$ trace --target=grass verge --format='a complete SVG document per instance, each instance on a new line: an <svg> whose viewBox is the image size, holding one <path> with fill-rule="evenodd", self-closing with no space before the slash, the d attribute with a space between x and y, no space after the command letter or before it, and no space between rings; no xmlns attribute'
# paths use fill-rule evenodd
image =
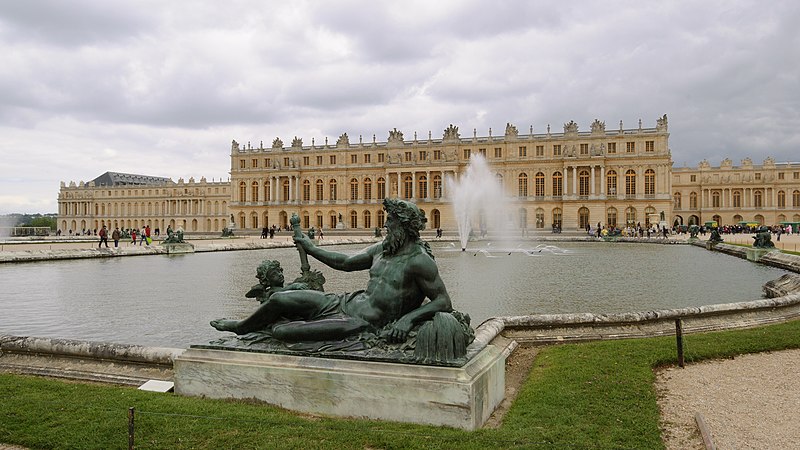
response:
<svg viewBox="0 0 800 450"><path fill-rule="evenodd" d="M657 338L549 346L540 352L528 379L500 428L466 432L446 428L361 420L332 419L299 415L270 406L240 401L225 401L183 397L139 391L131 388L65 382L28 376L0 374L0 442L38 448L110 449L127 447L127 413L129 407L136 407L136 447L144 449L293 448L313 449L372 448L448 448L471 449L500 448L662 448L658 425L659 415L654 387L654 367L676 363L674 338ZM747 330L688 335L684 338L686 362L714 358L728 358L739 354L800 348L800 320L787 323Z"/></svg>

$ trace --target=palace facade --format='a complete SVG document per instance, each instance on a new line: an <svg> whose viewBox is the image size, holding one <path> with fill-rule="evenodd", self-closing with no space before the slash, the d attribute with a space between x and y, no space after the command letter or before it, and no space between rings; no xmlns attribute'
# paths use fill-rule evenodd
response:
<svg viewBox="0 0 800 450"><path fill-rule="evenodd" d="M177 183L167 178L111 172L107 172L92 181L66 184L62 181L58 199L59 209L57 223L62 233L80 233L86 230L98 230L104 225L110 229L117 227L121 229L138 229L146 225L165 231L168 226L194 232L218 232L229 224L230 182L209 182L203 177L198 183L192 178L187 182L180 178Z"/></svg>
<svg viewBox="0 0 800 450"><path fill-rule="evenodd" d="M59 197L59 225L63 231L102 226L138 227L148 224L164 229L168 225L198 232L219 232L233 220L238 228L257 229L274 225L286 228L293 213L300 215L302 227L364 229L384 226L383 197L397 197L413 201L427 214L429 228L457 229L447 179L461 179L475 154L484 157L510 203L505 221L520 231L550 231L554 225L566 230L584 230L587 225L622 226L641 224L686 225L714 220L723 225L746 221L769 225L800 221L800 163L776 163L769 157L759 166L746 159L737 167L727 159L717 168L704 161L695 168L673 168L669 146L668 122L665 114L650 128L641 127L608 129L597 119L583 132L574 121L563 125L564 130L522 134L510 123L502 135L478 136L474 129L471 137L463 137L456 126L450 125L440 137L406 139L401 131L393 129L385 142L361 139L353 143L345 132L333 143L304 145L296 136L288 147L277 137L270 147L230 144L231 178L229 182L187 182L119 174L116 182L100 177L89 183L62 185Z"/></svg>

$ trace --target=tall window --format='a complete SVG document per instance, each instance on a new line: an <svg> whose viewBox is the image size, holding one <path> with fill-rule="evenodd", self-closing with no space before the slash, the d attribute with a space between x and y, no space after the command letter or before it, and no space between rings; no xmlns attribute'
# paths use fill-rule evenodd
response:
<svg viewBox="0 0 800 450"><path fill-rule="evenodd" d="M251 187L251 191L252 197L251 201L256 202L260 201L259 200L259 184L257 181L253 181Z"/></svg>
<svg viewBox="0 0 800 450"><path fill-rule="evenodd" d="M271 181L267 180L263 182L263 195L264 201L271 201L270 188L270 182Z"/></svg>
<svg viewBox="0 0 800 450"><path fill-rule="evenodd" d="M734 191L732 197L733 203L733 207L736 208L740 208L742 203L741 201L742 195L740 191Z"/></svg>
<svg viewBox="0 0 800 450"><path fill-rule="evenodd" d="M582 155L588 155L589 151L588 153L589 146L588 143L582 143L580 144L579 145L579 154Z"/></svg>
<svg viewBox="0 0 800 450"><path fill-rule="evenodd" d="M338 199L337 192L337 184L336 180L330 180L329 183L329 200L331 201L335 201Z"/></svg>
<svg viewBox="0 0 800 450"><path fill-rule="evenodd" d="M756 191L755 191L753 196L754 204L753 206L756 208L760 208L764 205L762 200L763 195L762 191L758 190Z"/></svg>
<svg viewBox="0 0 800 450"><path fill-rule="evenodd" d="M630 169L625 173L626 189L626 195L631 196L636 195L636 175L634 170Z"/></svg>
<svg viewBox="0 0 800 450"><path fill-rule="evenodd" d="M240 182L239 189L239 201L242 202L246 202L246 183L244 182Z"/></svg>
<svg viewBox="0 0 800 450"><path fill-rule="evenodd" d="M563 220L562 215L562 210L559 208L554 208L552 212L553 216L553 225L561 229Z"/></svg>
<svg viewBox="0 0 800 450"><path fill-rule="evenodd" d="M536 148L536 156L539 157L543 157L544 155L544 145L537 145Z"/></svg>
<svg viewBox="0 0 800 450"><path fill-rule="evenodd" d="M528 193L528 177L526 173L521 173L518 177L518 197L527 197Z"/></svg>
<svg viewBox="0 0 800 450"><path fill-rule="evenodd" d="M379 209L376 215L377 219L377 227L382 228L384 227L385 221L385 215L384 211L381 209Z"/></svg>
<svg viewBox="0 0 800 450"><path fill-rule="evenodd" d="M614 170L609 170L606 176L607 188L607 195L614 196L617 194L617 172Z"/></svg>
<svg viewBox="0 0 800 450"><path fill-rule="evenodd" d="M794 190L792 194L792 206L795 208L800 207L800 190Z"/></svg>
<svg viewBox="0 0 800 450"><path fill-rule="evenodd" d="M540 197L544 197L545 185L545 176L543 172L538 172L535 176L535 196Z"/></svg>
<svg viewBox="0 0 800 450"><path fill-rule="evenodd" d="M786 193L783 191L778 191L777 196L777 207L780 208L785 208L786 206Z"/></svg>
<svg viewBox="0 0 800 450"><path fill-rule="evenodd" d="M310 190L311 185L309 180L304 180L302 186L303 197L303 201L307 202L310 201L311 197Z"/></svg>
<svg viewBox="0 0 800 450"><path fill-rule="evenodd" d="M636 209L633 207L628 207L626 210L626 223L629 227L630 226L636 225Z"/></svg>
<svg viewBox="0 0 800 450"><path fill-rule="evenodd" d="M545 221L544 218L544 210L541 208L537 208L535 212L536 220L536 222L535 227L539 229L544 228Z"/></svg>
<svg viewBox="0 0 800 450"><path fill-rule="evenodd" d="M553 146L553 155L556 156L561 156L561 146L560 144L556 144L554 145Z"/></svg>
<svg viewBox="0 0 800 450"><path fill-rule="evenodd" d="M367 200L371 200L372 198L372 182L370 178L366 178L364 181L364 199ZM369 225L365 227L369 228Z"/></svg>
<svg viewBox="0 0 800 450"><path fill-rule="evenodd" d="M651 225L651 218L655 216L656 212L655 208L651 206L648 206L645 210L645 226L648 227Z"/></svg>
<svg viewBox="0 0 800 450"><path fill-rule="evenodd" d="M502 158L502 148L495 148L494 151L494 157L497 158Z"/></svg>
<svg viewBox="0 0 800 450"><path fill-rule="evenodd" d="M288 202L290 197L290 190L289 181L290 180L286 179L283 182L282 188L283 194L283 198L282 196L283 201Z"/></svg>
<svg viewBox="0 0 800 450"><path fill-rule="evenodd" d="M357 156L359 155L355 154L351 154L351 163L353 164L357 164L358 160Z"/></svg>
<svg viewBox="0 0 800 450"><path fill-rule="evenodd" d="M607 153L611 154L615 154L616 152L616 142L609 142L607 146Z"/></svg>
<svg viewBox="0 0 800 450"><path fill-rule="evenodd" d="M364 224L364 228L367 229L372 228L371 221L371 212L369 211L364 211L363 216Z"/></svg>
<svg viewBox="0 0 800 450"><path fill-rule="evenodd" d="M578 212L579 220L579 227L582 229L586 229L589 224L590 217L589 213L589 209L585 207L581 207Z"/></svg>
<svg viewBox="0 0 800 450"><path fill-rule="evenodd" d="M324 183L321 179L316 181L315 186L315 200L318 201L323 201Z"/></svg>
<svg viewBox="0 0 800 450"><path fill-rule="evenodd" d="M424 199L428 198L428 185L427 176L422 174L419 178L418 183L418 198L420 198Z"/></svg>
<svg viewBox="0 0 800 450"><path fill-rule="evenodd" d="M589 181L590 179L588 170L581 170L579 173L579 196L589 196Z"/></svg>
<svg viewBox="0 0 800 450"><path fill-rule="evenodd" d="M647 169L644 176L645 190L645 195L651 195L649 196L655 195L655 171L652 169Z"/></svg>
<svg viewBox="0 0 800 450"><path fill-rule="evenodd" d="M635 153L635 142L626 142L626 152L629 153Z"/></svg>
<svg viewBox="0 0 800 450"><path fill-rule="evenodd" d="M559 197L563 195L563 190L562 192L563 184L562 185L563 178L561 172L555 172L552 177L553 196Z"/></svg>
<svg viewBox="0 0 800 450"><path fill-rule="evenodd" d="M358 200L358 181L355 177L350 180L350 201L354 201Z"/></svg>
<svg viewBox="0 0 800 450"><path fill-rule="evenodd" d="M645 151L648 152L654 152L654 141L650 140L649 141L645 141Z"/></svg>
<svg viewBox="0 0 800 450"><path fill-rule="evenodd" d="M721 207L720 202L720 192L718 191L713 191L712 194L712 207L717 208Z"/></svg>
<svg viewBox="0 0 800 450"><path fill-rule="evenodd" d="M520 146L518 149L518 156L521 157L526 157L527 155L527 147L525 146Z"/></svg>
<svg viewBox="0 0 800 450"><path fill-rule="evenodd" d="M380 177L377 181L377 197L380 201L387 197L386 196L386 183L384 178Z"/></svg>
<svg viewBox="0 0 800 450"><path fill-rule="evenodd" d="M433 180L433 196L436 200L442 197L442 179L441 175L436 174L438 175L434 175Z"/></svg>
<svg viewBox="0 0 800 450"><path fill-rule="evenodd" d="M613 207L609 207L607 211L607 221L606 226L609 227L617 227L617 209Z"/></svg>
<svg viewBox="0 0 800 450"><path fill-rule="evenodd" d="M698 196L696 192L691 192L690 195L690 209L698 209Z"/></svg>
<svg viewBox="0 0 800 450"><path fill-rule="evenodd" d="M404 177L403 182L403 198L407 199L411 199L412 198L413 190L413 178L409 175L408 175Z"/></svg>
<svg viewBox="0 0 800 450"><path fill-rule="evenodd" d="M681 208L682 197L680 192L676 192L673 196L673 206L676 210L680 210Z"/></svg>
<svg viewBox="0 0 800 450"><path fill-rule="evenodd" d="M359 227L358 226L358 220L357 212L355 211L350 211L350 228L354 229Z"/></svg>

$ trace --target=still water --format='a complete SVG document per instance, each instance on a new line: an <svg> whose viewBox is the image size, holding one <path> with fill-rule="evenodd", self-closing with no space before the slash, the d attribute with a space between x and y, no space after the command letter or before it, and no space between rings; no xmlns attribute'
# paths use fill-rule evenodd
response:
<svg viewBox="0 0 800 450"><path fill-rule="evenodd" d="M222 335L207 324L212 318L245 318L259 303L243 296L255 282L255 268L264 258L277 259L283 264L287 282L299 275L299 258L295 248L96 259L0 265L0 334L49 337L169 347L185 347L215 339ZM479 242L464 252L447 243L432 243L440 271L455 308L471 315L473 327L493 316L578 312L609 313L675 308L761 299L763 283L783 275L785 271L685 245L648 245L593 243L558 243L557 248L528 242L523 245ZM367 272L339 273L310 258L312 268L323 271L327 279L326 292L342 292L365 288ZM356 253L365 245L328 247L346 253Z"/></svg>

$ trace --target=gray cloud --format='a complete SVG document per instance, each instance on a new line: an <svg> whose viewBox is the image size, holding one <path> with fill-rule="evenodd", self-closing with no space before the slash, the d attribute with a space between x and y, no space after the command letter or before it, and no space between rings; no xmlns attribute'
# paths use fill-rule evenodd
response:
<svg viewBox="0 0 800 450"><path fill-rule="evenodd" d="M88 180L110 169L174 177L228 178L230 139L269 144L277 135L287 142L294 136L321 142L347 132L352 140L384 140L395 126L408 138L438 138L450 122L460 127L462 135L500 133L508 121L522 130L544 131L549 123L558 132L565 121L574 120L585 130L596 117L614 129L622 119L627 127L652 126L663 113L669 114L673 159L677 165L751 157L756 163L771 155L778 161L795 160L800 139L800 34L796 30L800 8L795 2L714 1L699 3L683 1L643 4L631 1L550 3L507 0L496 2L372 2L357 0L338 2L139 2L120 4L91 0L65 2L49 1L0 3L0 99L0 148L4 162L0 169L0 212L54 211L59 181Z"/></svg>

